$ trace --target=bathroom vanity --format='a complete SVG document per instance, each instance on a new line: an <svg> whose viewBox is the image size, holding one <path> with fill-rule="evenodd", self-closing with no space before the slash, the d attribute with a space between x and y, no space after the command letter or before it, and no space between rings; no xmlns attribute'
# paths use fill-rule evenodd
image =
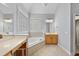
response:
<svg viewBox="0 0 79 59"><path fill-rule="evenodd" d="M56 33L45 33L45 44L53 44L57 45L58 43L58 34Z"/></svg>
<svg viewBox="0 0 79 59"><path fill-rule="evenodd" d="M26 56L27 54L27 38L29 37L25 36L16 36L11 39L0 39L0 56Z"/></svg>

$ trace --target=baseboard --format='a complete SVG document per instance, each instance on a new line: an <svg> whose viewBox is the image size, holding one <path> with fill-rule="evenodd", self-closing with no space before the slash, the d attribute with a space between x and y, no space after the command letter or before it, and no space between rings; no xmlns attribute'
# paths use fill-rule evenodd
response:
<svg viewBox="0 0 79 59"><path fill-rule="evenodd" d="M60 47L69 54L70 57L71 53L61 45L59 44L57 45Z"/></svg>

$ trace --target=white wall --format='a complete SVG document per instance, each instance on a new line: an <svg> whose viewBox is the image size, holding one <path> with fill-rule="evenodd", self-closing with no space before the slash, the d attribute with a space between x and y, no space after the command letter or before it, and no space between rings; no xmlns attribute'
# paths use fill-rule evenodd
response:
<svg viewBox="0 0 79 59"><path fill-rule="evenodd" d="M47 3L47 5L46 7L44 3L35 3L33 4L32 5L31 13L42 14L54 14L55 12L55 8L56 10L57 3ZM28 6L29 6L29 5L28 4ZM39 6L39 7L38 8L38 6Z"/></svg>
<svg viewBox="0 0 79 59"><path fill-rule="evenodd" d="M70 4L66 3L67 4L61 3L63 4L59 4L56 12L55 19L55 24L56 28L55 29L59 36L59 39L58 42L59 40L58 44L64 48L65 48L65 49L69 54L70 50Z"/></svg>

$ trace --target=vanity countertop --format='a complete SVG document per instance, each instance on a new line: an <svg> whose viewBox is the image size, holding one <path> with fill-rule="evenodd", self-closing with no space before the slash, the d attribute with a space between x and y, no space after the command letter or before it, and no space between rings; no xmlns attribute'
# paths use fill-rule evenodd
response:
<svg viewBox="0 0 79 59"><path fill-rule="evenodd" d="M45 33L46 35L50 35L48 34L53 35L58 35L58 33Z"/></svg>
<svg viewBox="0 0 79 59"><path fill-rule="evenodd" d="M0 56L1 56L5 55L13 49L17 47L19 45L24 42L28 42L27 41L28 36L24 36L18 35L17 36L13 36L13 38L11 39L0 39Z"/></svg>

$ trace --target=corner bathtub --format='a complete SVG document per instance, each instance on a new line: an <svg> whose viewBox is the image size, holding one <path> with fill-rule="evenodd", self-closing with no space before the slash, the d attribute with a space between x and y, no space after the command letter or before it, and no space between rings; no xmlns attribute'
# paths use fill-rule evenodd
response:
<svg viewBox="0 0 79 59"><path fill-rule="evenodd" d="M29 48L35 45L44 41L44 37L31 37L29 38L28 39L28 48Z"/></svg>

